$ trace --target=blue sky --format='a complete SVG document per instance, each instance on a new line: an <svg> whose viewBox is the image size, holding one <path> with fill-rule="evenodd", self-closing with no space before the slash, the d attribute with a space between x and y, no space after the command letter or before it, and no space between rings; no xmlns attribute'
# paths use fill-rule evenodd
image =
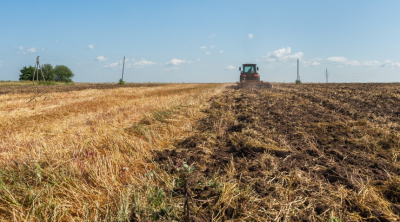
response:
<svg viewBox="0 0 400 222"><path fill-rule="evenodd" d="M123 55L127 57L124 79L129 82L236 82L239 77L238 67L243 63L257 63L262 80L277 82L293 82L296 78L296 59L300 58L300 74L302 82L324 82L326 67L330 75L329 82L400 82L400 1L345 1L333 0L287 1L243 0L163 1L159 0L135 1L116 0L112 1L73 1L28 1L14 0L12 1L0 1L0 80L18 80L20 69L24 66L34 65L36 56L40 56L41 64L48 63L54 65L67 65L75 73L74 82L116 82L121 76Z"/></svg>

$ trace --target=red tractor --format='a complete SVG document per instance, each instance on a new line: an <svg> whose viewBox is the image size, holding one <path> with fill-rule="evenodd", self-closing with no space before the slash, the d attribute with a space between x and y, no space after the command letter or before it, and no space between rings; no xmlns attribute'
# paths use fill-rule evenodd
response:
<svg viewBox="0 0 400 222"><path fill-rule="evenodd" d="M236 88L273 88L273 86L268 82L266 82L260 81L260 76L258 73L259 68L258 68L256 64L243 64L243 66L238 68L240 72L241 70L240 77L240 81L236 82L237 86Z"/></svg>

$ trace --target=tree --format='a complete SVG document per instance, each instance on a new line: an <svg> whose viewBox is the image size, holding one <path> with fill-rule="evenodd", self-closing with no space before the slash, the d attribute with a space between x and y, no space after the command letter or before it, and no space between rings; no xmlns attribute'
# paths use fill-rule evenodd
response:
<svg viewBox="0 0 400 222"><path fill-rule="evenodd" d="M28 67L24 66L26 67L22 67L24 68L20 70L21 74L19 79L20 81L23 80L27 80L32 81L34 73L35 68L31 66Z"/></svg>
<svg viewBox="0 0 400 222"><path fill-rule="evenodd" d="M42 70L45 80L46 81L54 81L55 77L56 77L55 70L53 68L51 64L44 64L41 66ZM41 76L41 73L40 74Z"/></svg>
<svg viewBox="0 0 400 222"><path fill-rule="evenodd" d="M74 77L74 75L73 73L67 66L63 65L58 65L54 67L55 76L54 80L56 81L65 82L72 82L72 79L70 79Z"/></svg>

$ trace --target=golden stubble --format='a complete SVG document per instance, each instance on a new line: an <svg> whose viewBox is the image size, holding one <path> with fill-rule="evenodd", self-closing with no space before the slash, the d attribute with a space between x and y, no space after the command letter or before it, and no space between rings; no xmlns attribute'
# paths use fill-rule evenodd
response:
<svg viewBox="0 0 400 222"><path fill-rule="evenodd" d="M45 94L27 103L35 94L1 95L0 116L1 141L0 146L0 219L23 221L34 221L39 219L69 221L86 218L90 220L106 219L113 220L127 220L132 205L149 212L148 200L158 185L154 177L162 177L163 173L154 171L154 167L150 160L153 152L171 147L177 139L187 137L191 132L192 124L203 115L200 111L205 108L206 101L213 95L221 91L221 84L172 84L156 87L120 88L104 90L87 90ZM139 124L146 117L152 121L144 126L147 137L130 133L128 127ZM171 113L167 117L164 113Z"/></svg>

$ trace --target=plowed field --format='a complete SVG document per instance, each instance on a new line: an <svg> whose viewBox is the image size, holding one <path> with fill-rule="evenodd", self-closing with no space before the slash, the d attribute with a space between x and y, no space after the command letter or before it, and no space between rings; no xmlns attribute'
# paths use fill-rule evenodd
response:
<svg viewBox="0 0 400 222"><path fill-rule="evenodd" d="M400 84L274 84L274 88L261 90L247 89L235 90L222 84L197 84L127 85L120 87L113 85L76 84L75 86L44 86L0 88L0 221L238 221L400 221L400 166L398 159L400 152Z"/></svg>
<svg viewBox="0 0 400 222"><path fill-rule="evenodd" d="M274 90L232 90L216 96L210 100L211 108L204 111L207 115L198 122L192 136L177 142L176 148L157 152L154 159L159 165L177 180L176 186L166 193L183 199L184 218L196 221L227 220L240 221L244 220L269 221L398 221L400 213L400 165L398 161L400 134L400 84L305 84L301 85L285 84L275 84Z"/></svg>

